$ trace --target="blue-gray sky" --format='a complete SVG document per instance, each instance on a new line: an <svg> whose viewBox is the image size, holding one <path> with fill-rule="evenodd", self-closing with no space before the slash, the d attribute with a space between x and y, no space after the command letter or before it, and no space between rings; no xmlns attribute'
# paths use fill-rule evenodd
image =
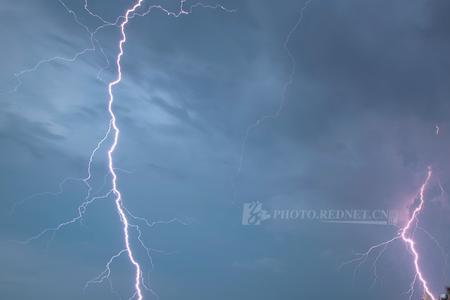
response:
<svg viewBox="0 0 450 300"><path fill-rule="evenodd" d="M410 254L401 243L394 243L378 261L377 280L374 285L373 254L355 274L354 264L340 269L340 264L353 258L354 254L395 235L397 228L390 226L362 226L293 221L269 221L259 226L242 226L242 204L258 200L267 208L392 209L407 214L409 206L426 175L427 166L433 166L433 177L428 190L426 208L420 219L420 226L435 237L431 238L420 228L416 231L422 266L435 294L448 282L450 269L441 254L449 248L450 213L446 189L450 189L450 55L450 2L444 0L414 1L310 0L299 26L292 34L288 45L297 67L285 95L282 91L290 76L293 65L284 46L288 34L298 20L306 1L230 0L221 3L234 12L196 7L192 14L174 18L158 10L130 20L123 59L123 80L115 89L115 107L122 136L114 158L124 201L129 211L153 221L179 219L185 222L143 227L143 239L152 249L153 269L133 235L137 256L145 269L145 278L162 300L257 299L312 299L324 296L339 299L405 299L413 274ZM131 296L132 270L124 256L112 265L113 294L107 282L82 290L86 282L102 272L108 259L123 248L120 223L111 197L93 203L81 224L77 223L25 245L17 243L73 217L87 190L81 181L69 180L59 186L65 178L84 178L91 151L108 129L106 82L117 72L111 63L117 54L118 27L110 26L96 33L96 51L88 51L72 62L54 60L18 77L13 74L35 67L37 62L55 57L69 58L90 46L89 35L77 21L93 29L102 24L83 9L84 0L65 1L49 0L1 2L0 7L2 44L0 78L0 167L1 199L0 244L0 299L127 299ZM91 10L112 22L132 3L128 0L89 0ZM94 195L108 190L105 145L96 155L93 166ZM159 4L176 12L178 1L145 1L145 5ZM274 114L284 102L280 115L251 127L261 116ZM420 299L420 284L413 299ZM145 299L156 299L147 291Z"/></svg>

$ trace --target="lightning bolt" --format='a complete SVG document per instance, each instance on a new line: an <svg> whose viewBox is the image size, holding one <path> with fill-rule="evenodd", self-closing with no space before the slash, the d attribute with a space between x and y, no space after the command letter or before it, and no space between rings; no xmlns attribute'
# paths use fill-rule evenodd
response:
<svg viewBox="0 0 450 300"><path fill-rule="evenodd" d="M415 271L415 278L418 278L426 294L433 300L435 300L434 296L430 290L429 285L423 274L419 265L420 256L415 246L416 243L410 233L414 222L417 222L417 217L423 209L425 201L424 196L425 191L428 185L432 175L432 171L431 167L428 167L427 175L425 180L420 189L419 198L419 203L413 211L413 212L405 227L402 228L400 235L402 239L406 244L411 252L413 256L413 260Z"/></svg>
<svg viewBox="0 0 450 300"><path fill-rule="evenodd" d="M140 265L137 261L130 245L129 228L130 226L123 207L122 196L117 186L117 175L114 169L113 154L118 144L120 131L116 121L116 116L113 109L114 96L113 93L113 87L122 81L121 59L124 53L123 47L127 39L125 32L126 25L128 24L130 14L136 11L142 4L144 0L138 0L132 7L127 10L124 16L124 20L120 24L121 38L119 42L119 53L116 60L117 76L115 80L111 81L108 85L108 93L109 97L108 102L108 110L111 120L111 125L113 137L113 141L107 153L108 157L108 164L109 172L112 177L112 189L115 199L116 208L123 226L123 230L125 247L128 257L135 270L135 281L134 286L136 295L138 300L142 300L143 296L141 286L142 269Z"/></svg>
<svg viewBox="0 0 450 300"><path fill-rule="evenodd" d="M418 194L418 203L412 212L407 222L392 239L388 240L370 247L366 252L361 253L357 253L355 258L342 264L339 268L340 269L347 265L357 263L357 266L354 271L354 280L359 269L367 260L372 253L379 251L373 263L372 267L375 273L375 280L372 284L372 287L376 281L377 273L376 264L385 251L387 247L396 241L402 241L407 247L412 256L412 261L414 269L414 276L407 294L409 294L411 300L414 293L414 288L418 280L419 281L425 294L432 300L436 300L432 293L427 280L424 275L420 265L420 255L416 247L416 242L414 239L414 232L417 227L418 219L419 214L423 211L425 204L425 192L428 186L432 176L432 167L428 165L426 178L420 187Z"/></svg>
<svg viewBox="0 0 450 300"><path fill-rule="evenodd" d="M109 259L103 272L93 279L87 282L84 288L85 291L91 284L98 284L108 280L110 284L111 291L114 292L110 279L111 269L113 262L126 254L128 260L134 269L133 295L127 300L137 299L142 300L144 296L144 289L157 296L155 292L144 282L143 269L135 254L130 239L132 229L137 233L136 238L137 242L145 251L151 266L153 267L151 252L156 252L164 254L169 254L163 251L147 247L143 240L141 227L133 222L139 222L149 227L162 224L178 223L184 225L188 224L177 218L166 221L157 221L151 222L146 219L135 215L126 208L123 202L123 198L118 186L118 178L117 171L122 170L114 166L114 153L119 143L120 129L117 124L117 119L114 109L114 87L122 81L122 67L121 63L124 52L124 47L127 41L126 28L132 18L136 16L145 16L155 9L163 12L169 16L177 18L192 13L194 8L218 9L231 13L237 11L233 9L228 9L219 4L211 5L199 2L185 7L186 0L181 0L179 10L175 12L169 10L160 5L149 5L144 9L144 0L137 0L125 11L124 15L118 17L115 22L109 22L89 9L88 0L84 0L84 9L89 15L98 19L103 24L92 31L80 21L76 13L61 0L57 0L67 12L72 15L76 23L82 27L90 36L90 47L80 51L73 56L68 58L59 56L39 61L34 67L14 74L17 84L11 92L16 92L21 85L23 76L36 71L43 65L58 61L67 62L74 62L84 54L100 50L109 66L109 61L100 44L94 36L101 30L110 26L118 26L120 33L120 38L118 42L118 53L115 58L115 67L116 73L115 78L107 83L108 96L107 101L107 110L109 117L109 124L106 132L96 145L89 156L86 177L82 178L69 177L60 182L58 192L47 192L35 194L20 202L15 204L13 208L29 199L40 196L58 196L63 193L65 184L72 181L78 181L83 183L87 190L84 200L78 207L76 216L53 227L45 229L21 243L29 243L42 237L48 233L52 233L52 239L58 231L67 226L81 221L89 206L94 202L101 199L107 199L113 196L114 204L122 226L123 248ZM110 178L111 189L105 193L93 196L93 188L90 182L92 178L92 167L94 159L97 153L109 139L113 139L107 150L107 167L108 171L105 177L105 181L100 190L102 190L107 178ZM104 67L97 74L98 80L100 74L106 67Z"/></svg>

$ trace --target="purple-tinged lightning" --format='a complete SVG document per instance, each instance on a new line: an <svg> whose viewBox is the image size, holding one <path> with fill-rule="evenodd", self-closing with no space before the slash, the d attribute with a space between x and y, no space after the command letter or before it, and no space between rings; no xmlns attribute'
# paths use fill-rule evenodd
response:
<svg viewBox="0 0 450 300"><path fill-rule="evenodd" d="M389 245L396 241L401 240L407 247L412 256L414 271L414 277L407 292L410 296L410 300L414 293L414 288L418 280L419 281L425 294L432 300L436 300L432 293L427 280L420 266L420 254L416 247L416 242L414 239L414 232L417 227L419 213L420 214L423 210L425 205L425 193L433 174L431 166L428 166L427 171L427 175L419 190L416 200L418 199L418 203L412 212L405 225L399 229L398 233L391 239L370 247L366 252L356 254L356 258L342 264L339 268L340 268L353 263L358 263L354 271L354 278L359 269L367 260L370 255L375 251L379 251L373 263L373 269L375 272L375 276L377 276L376 271L376 263Z"/></svg>
<svg viewBox="0 0 450 300"><path fill-rule="evenodd" d="M413 256L414 267L415 271L415 279L418 278L426 294L433 300L435 300L434 296L430 290L429 285L422 272L419 263L420 256L416 248L416 243L411 234L412 227L415 222L416 225L418 215L420 214L424 207L425 200L424 199L424 194L432 175L432 171L431 167L428 167L427 176L425 180L420 189L419 198L419 203L415 209L414 209L412 214L406 225L401 229L401 236L402 240L406 243Z"/></svg>

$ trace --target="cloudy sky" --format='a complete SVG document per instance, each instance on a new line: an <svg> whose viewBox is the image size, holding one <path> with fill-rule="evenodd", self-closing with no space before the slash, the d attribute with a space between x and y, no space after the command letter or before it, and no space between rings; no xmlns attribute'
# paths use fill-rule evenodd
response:
<svg viewBox="0 0 450 300"><path fill-rule="evenodd" d="M252 0L220 2L226 10L207 0L202 7L189 0L183 6L192 13L173 17L157 7L145 16L134 15L126 27L127 41L122 62L123 79L114 89L114 109L121 132L119 144L114 156L119 188L131 223L140 227L130 229L132 247L143 270L143 282L154 291L144 291L144 299L234 300L311 299L406 299L414 274L411 254L401 240L375 250L365 260L342 265L374 245L394 237L418 203L417 194L431 166L432 173L425 195L425 205L414 230L422 270L435 296L450 279L447 255L450 244L450 211L447 190L450 186L450 2L443 0L386 1L354 0L271 1ZM86 8L84 0L3 1L0 5L1 58L0 81L0 201L0 299L129 299L133 294L133 270L125 254L112 261L109 280L85 285L102 273L109 259L124 249L121 225L112 195L92 201L82 219L55 231L45 231L77 216L79 205L108 193L112 185L107 170L107 150L113 140L108 136L93 158L90 196L85 181L90 154L108 130L107 85L118 74L114 62L118 52L119 28L113 24L133 2L129 0L89 0ZM325 223L317 220L269 218L257 226L242 225L244 206L258 201L269 214L277 210L384 210L398 213L398 223L387 225ZM157 4L168 11L179 12L179 1L144 1L140 14ZM419 299L423 288L417 281L412 299Z"/></svg>

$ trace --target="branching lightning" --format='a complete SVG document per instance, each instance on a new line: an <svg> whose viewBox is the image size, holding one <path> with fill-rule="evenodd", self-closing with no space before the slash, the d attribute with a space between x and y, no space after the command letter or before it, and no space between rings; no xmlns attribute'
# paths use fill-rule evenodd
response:
<svg viewBox="0 0 450 300"><path fill-rule="evenodd" d="M111 23L105 22L94 30L92 31L84 24L80 21L76 13L65 4L62 0L57 1L63 6L67 13L71 15L76 23L89 35L89 42L90 46L79 51L73 55L69 57L57 56L41 60L31 67L23 70L14 74L14 77L16 81L16 85L10 90L6 93L12 93L18 91L22 84L22 79L26 74L32 73L36 71L44 65L56 62L71 63L75 62L81 57L87 53L99 51L104 58L107 63L107 65L99 70L97 78L99 78L99 74L105 69L109 66L109 61L99 41L94 36L101 30L107 27L116 25L120 18L117 19L116 23Z"/></svg>
<svg viewBox="0 0 450 300"><path fill-rule="evenodd" d="M89 35L90 47L83 49L71 57L58 56L42 60L30 68L14 74L17 84L10 92L17 92L22 83L22 78L27 74L37 71L41 66L55 62L74 62L86 53L99 51L104 57L108 65L100 69L97 75L98 80L102 71L111 65L109 60L95 36L99 31L107 27L114 26L118 27L120 32L120 38L118 42L118 53L115 59L116 76L113 80L107 83L108 96L107 103L107 112L109 116L108 129L98 142L89 156L86 177L82 178L68 177L60 183L58 192L47 192L36 194L16 204L13 208L29 199L39 196L57 196L63 193L64 185L71 181L78 181L83 183L87 190L83 203L78 206L77 213L74 217L53 227L47 228L21 243L29 243L38 239L49 233L53 236L61 229L77 222L82 222L84 214L92 203L101 199L107 199L113 196L114 204L122 226L124 248L117 252L107 261L104 271L94 278L86 283L85 290L92 284L98 284L108 280L112 291L114 292L110 279L111 271L111 266L115 260L126 254L128 260L134 269L134 276L133 293L129 300L135 299L140 300L144 299L144 290L150 291L154 295L158 295L144 282L143 269L133 249L131 240L132 230L136 231L136 240L145 251L152 267L153 263L151 252L166 253L160 250L153 249L146 246L142 238L142 230L136 222L142 223L148 227L164 224L178 223L184 225L188 223L176 218L166 221L157 221L151 222L145 218L134 215L124 205L122 195L118 187L118 181L117 168L114 164L114 154L119 142L120 132L113 106L114 102L114 87L122 81L122 67L121 63L124 52L124 47L127 41L126 28L132 18L136 16L144 17L154 10L160 10L169 16L177 18L192 13L193 9L198 8L219 9L229 13L236 12L219 4L213 5L198 3L185 7L186 0L180 0L179 10L175 12L169 10L160 5L151 5L144 7L144 0L136 0L126 11L124 15L120 16L113 22L109 22L89 8L88 0L84 0L84 10L91 16L99 20L103 24L91 31L88 27L80 21L76 13L61 0L57 0L73 18ZM110 178L111 187L109 191L96 196L92 195L93 188L90 182L92 178L92 164L97 153L108 140L112 140L110 145L107 149L107 161L108 173L105 178Z"/></svg>
<svg viewBox="0 0 450 300"><path fill-rule="evenodd" d="M350 264L357 263L357 265L354 271L354 277L355 277L360 267L366 262L370 255L376 251L379 251L373 263L372 269L373 268L375 275L375 280L372 284L373 287L377 277L376 268L377 262L389 245L396 241L402 241L406 246L412 256L412 262L414 270L414 276L407 293L411 299L414 294L416 282L419 282L425 294L432 300L436 300L429 286L429 284L420 266L420 254L416 247L416 242L414 238L414 231L418 228L418 216L423 211L425 204L425 193L426 191L432 176L432 169L429 165L427 169L427 175L419 190L417 197L418 202L404 226L398 231L397 235L391 239L370 247L365 253L357 253L355 258L345 263L341 264L340 268Z"/></svg>
<svg viewBox="0 0 450 300"><path fill-rule="evenodd" d="M428 167L427 176L425 181L422 185L420 189L419 199L419 203L413 212L405 227L401 231L401 236L402 240L406 243L409 249L413 255L415 274L419 280L425 292L431 299L435 299L431 291L430 290L429 285L423 274L419 265L420 256L415 246L416 244L411 234L412 227L414 222L417 222L417 216L422 210L424 206L425 201L424 194L429 182L432 175L432 171L431 167Z"/></svg>

